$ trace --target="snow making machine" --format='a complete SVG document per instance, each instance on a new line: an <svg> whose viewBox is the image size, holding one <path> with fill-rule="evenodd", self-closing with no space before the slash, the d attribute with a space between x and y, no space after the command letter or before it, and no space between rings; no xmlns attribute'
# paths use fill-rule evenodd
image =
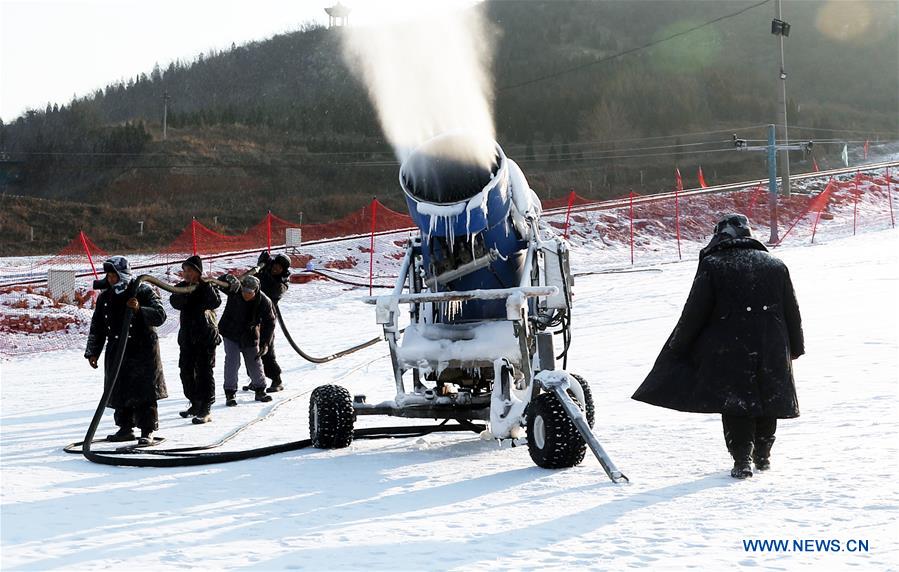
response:
<svg viewBox="0 0 899 572"><path fill-rule="evenodd" d="M414 151L401 165L399 177L411 215L421 233L409 241L393 293L365 299L376 307L376 318L390 347L396 393L393 400L373 404L337 385L317 387L310 398L310 434L314 447L343 448L352 442L354 423L358 416L379 415L452 421L471 427L474 421L486 422L482 437L525 443L535 464L547 468L571 467L582 463L588 444L613 482L627 480L611 461L592 432L596 410L587 380L565 371L571 339L572 280L567 243L537 227L543 208L517 164L506 156L497 143L461 133L439 135ZM401 306L408 307L409 325L400 329ZM488 161L477 161L472 150L486 148Z"/></svg>

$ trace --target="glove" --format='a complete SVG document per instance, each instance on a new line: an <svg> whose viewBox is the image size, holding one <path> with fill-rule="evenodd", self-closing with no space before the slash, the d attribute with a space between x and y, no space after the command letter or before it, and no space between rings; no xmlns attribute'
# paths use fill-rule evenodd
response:
<svg viewBox="0 0 899 572"><path fill-rule="evenodd" d="M230 293L237 293L240 289L240 283L238 279L234 276L230 274L226 274L221 278L228 283L228 287L227 291Z"/></svg>
<svg viewBox="0 0 899 572"><path fill-rule="evenodd" d="M267 251L262 251L257 260L257 266L260 265L269 263L271 259L270 253Z"/></svg>
<svg viewBox="0 0 899 572"><path fill-rule="evenodd" d="M98 357L96 356L91 356L87 358L89 363L92 368L97 369L98 367Z"/></svg>

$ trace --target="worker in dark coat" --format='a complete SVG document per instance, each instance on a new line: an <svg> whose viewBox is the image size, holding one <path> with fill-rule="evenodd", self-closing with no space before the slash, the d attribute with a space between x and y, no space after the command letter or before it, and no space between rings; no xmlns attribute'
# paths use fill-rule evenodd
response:
<svg viewBox="0 0 899 572"><path fill-rule="evenodd" d="M215 400L215 384L213 371L215 364L216 347L221 341L217 327L215 309L221 305L221 299L217 290L210 284L202 280L203 266L202 259L194 254L182 263L182 275L184 280L178 283L177 287L195 287L191 293L173 293L169 299L173 308L181 312L178 342L180 348L179 367L183 391L190 404L186 411L179 412L182 417L193 417L193 423L200 424L211 421L210 409Z"/></svg>
<svg viewBox="0 0 899 572"><path fill-rule="evenodd" d="M104 364L106 388L113 380L116 356L125 335L127 339L123 360L113 389L106 404L115 410L114 418L119 431L106 438L111 441L126 441L136 439L132 429L136 426L141 430L140 445L153 444L153 432L158 429L157 400L167 397L156 328L166 321L166 313L156 292L149 285L133 280L129 263L124 257L115 256L103 263L105 278L95 282L95 288L104 290L98 297L90 328L85 355L91 367L96 368L105 343L106 349ZM123 331L128 311L133 314L127 332Z"/></svg>
<svg viewBox="0 0 899 572"><path fill-rule="evenodd" d="M281 252L272 258L268 251L264 251L260 254L257 264L263 265L261 269L257 275L260 281L261 291L269 298L276 309L281 298L288 291L290 272L290 259ZM270 393L281 391L284 387L281 376L282 370L277 361L273 339L268 349L261 359L265 376L271 380L271 385L266 391Z"/></svg>
<svg viewBox="0 0 899 572"><path fill-rule="evenodd" d="M270 349L274 331L275 321L272 303L260 290L259 279L249 274L239 280L232 275L226 274L220 279L228 283L226 307L219 322L219 331L223 339L225 351L224 378L224 387L227 406L237 406L236 395L238 384L238 372L242 357L251 380L249 387L255 392L255 401L269 402L273 398L265 393L266 384L262 366L261 357Z"/></svg>
<svg viewBox="0 0 899 572"><path fill-rule="evenodd" d="M799 309L788 270L784 263L768 254L764 245L752 238L747 218L741 215L727 215L716 225L715 234L709 245L701 251L699 267L681 317L658 357L652 370L633 396L636 400L679 411L722 414L726 445L734 459L733 477L740 478L751 476L750 458L757 469L764 470L770 467L769 456L775 437L777 419L796 418L799 412L791 361L804 354L804 342Z"/></svg>

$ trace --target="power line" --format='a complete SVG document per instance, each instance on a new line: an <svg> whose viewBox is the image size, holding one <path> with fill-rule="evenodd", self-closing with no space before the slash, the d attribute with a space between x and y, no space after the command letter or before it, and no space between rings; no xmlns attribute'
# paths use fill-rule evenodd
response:
<svg viewBox="0 0 899 572"><path fill-rule="evenodd" d="M624 138L618 139L607 139L573 142L569 143L569 147L575 147L596 145L617 143L639 141L650 141L662 139L672 139L680 137L686 137L724 133L731 133L756 129L767 128L768 124L759 124L743 127L736 127L705 131L688 132L657 136ZM548 148L556 144L551 142L531 145L532 149ZM527 144L518 144L503 147L509 149L526 148Z"/></svg>
<svg viewBox="0 0 899 572"><path fill-rule="evenodd" d="M645 147L636 147L590 151L586 151L586 155L581 151L554 154L559 158L576 157L579 155L589 157L598 157L604 155L633 151L649 151L665 149L679 149L689 147L695 147L709 145L719 145L723 143L731 143L730 139L726 140L722 140L694 143L687 143ZM532 155L532 159L537 159L543 157L549 157L554 155L549 154Z"/></svg>
<svg viewBox="0 0 899 572"><path fill-rule="evenodd" d="M516 84L509 85L498 88L496 92L502 92L522 87L557 77L593 66L627 55L634 53L688 34L710 25L742 14L757 7L767 4L770 0L762 0L762 1L730 14L719 17L685 30L646 44L626 50L582 64L563 69L556 72L521 82Z"/></svg>
<svg viewBox="0 0 899 572"><path fill-rule="evenodd" d="M899 135L899 132L879 132L861 129L836 129L820 128L804 126L790 125L791 128L796 129L800 129L814 131L841 133L858 133L870 135L879 135L894 136Z"/></svg>

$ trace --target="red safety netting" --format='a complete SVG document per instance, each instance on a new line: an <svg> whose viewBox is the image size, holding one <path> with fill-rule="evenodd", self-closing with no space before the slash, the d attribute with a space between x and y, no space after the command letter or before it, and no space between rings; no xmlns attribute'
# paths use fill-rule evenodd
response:
<svg viewBox="0 0 899 572"><path fill-rule="evenodd" d="M325 223L307 224L301 225L279 217L270 213L261 221L240 235L225 235L215 232L196 220L192 220L179 235L176 239L161 251L161 255L173 255L198 254L202 256L256 249L265 249L282 246L286 243L286 233L289 228L301 228L303 242L358 235L369 234L372 224L372 204L339 219ZM379 233L415 227L412 219L407 215L391 210L379 202L375 201L377 213L374 232Z"/></svg>
<svg viewBox="0 0 899 572"><path fill-rule="evenodd" d="M716 222L725 213L743 213L749 217L755 237L768 244L771 233L770 195L766 184L741 190L718 193L691 193L665 197L641 196L633 193L617 199L557 213L547 218L547 223L563 235L570 226L570 240L576 244L588 244L603 250L604 262L628 264L684 259L695 256L695 250L710 238ZM842 175L842 179L819 180L803 185L789 197L779 196L777 203L777 244L813 241L824 234L830 237L848 236L866 230L895 226L891 190L898 190L896 177L881 172L871 174L859 173ZM691 245L686 254L681 250L682 242Z"/></svg>
<svg viewBox="0 0 899 572"><path fill-rule="evenodd" d="M309 241L346 236L369 234L372 230L372 205L375 205L376 214L374 231L375 233L412 228L416 225L409 215L391 210L375 199L371 204L340 219L326 223L302 225L303 241Z"/></svg>
<svg viewBox="0 0 899 572"><path fill-rule="evenodd" d="M580 251L606 268L692 259L709 238L720 215L737 211L749 216L756 238L768 242L770 196L765 183L735 191L654 196L631 193L615 201L592 202L573 193L544 204L544 210L558 209L544 215L543 222L565 234L573 244L588 247ZM42 260L21 259L2 278L8 285L0 289L0 355L12 355L82 345L90 319L92 262L98 272L108 254L81 231L55 255ZM244 233L231 236L218 233L193 219L167 247L152 255L128 255L135 270L165 274L164 279L175 281L179 262L194 252L209 258L208 270L217 263L226 271L234 258L224 254L283 247L288 228L301 228L305 255L293 261L298 266L314 257L322 267L357 268L359 260L346 254L346 249L327 242L345 237L364 237L354 249L368 254L370 284L376 265L388 265L403 257L383 243L376 252L373 235L415 227L411 218L374 201L365 207L331 223L298 225L269 213ZM797 244L848 236L860 231L886 228L895 224L892 192L899 191L899 173L881 168L868 173L856 172L800 184L791 196L777 198L780 243ZM76 269L80 277L74 293L76 305L56 302L39 282L46 281L48 268ZM166 323L160 333L177 329L177 319Z"/></svg>
<svg viewBox="0 0 899 572"><path fill-rule="evenodd" d="M102 262L108 258L108 253L96 245L82 230L74 238L55 255L49 258L36 262L34 266L43 267L50 267L64 269L72 269L82 273L88 271L100 273Z"/></svg>

